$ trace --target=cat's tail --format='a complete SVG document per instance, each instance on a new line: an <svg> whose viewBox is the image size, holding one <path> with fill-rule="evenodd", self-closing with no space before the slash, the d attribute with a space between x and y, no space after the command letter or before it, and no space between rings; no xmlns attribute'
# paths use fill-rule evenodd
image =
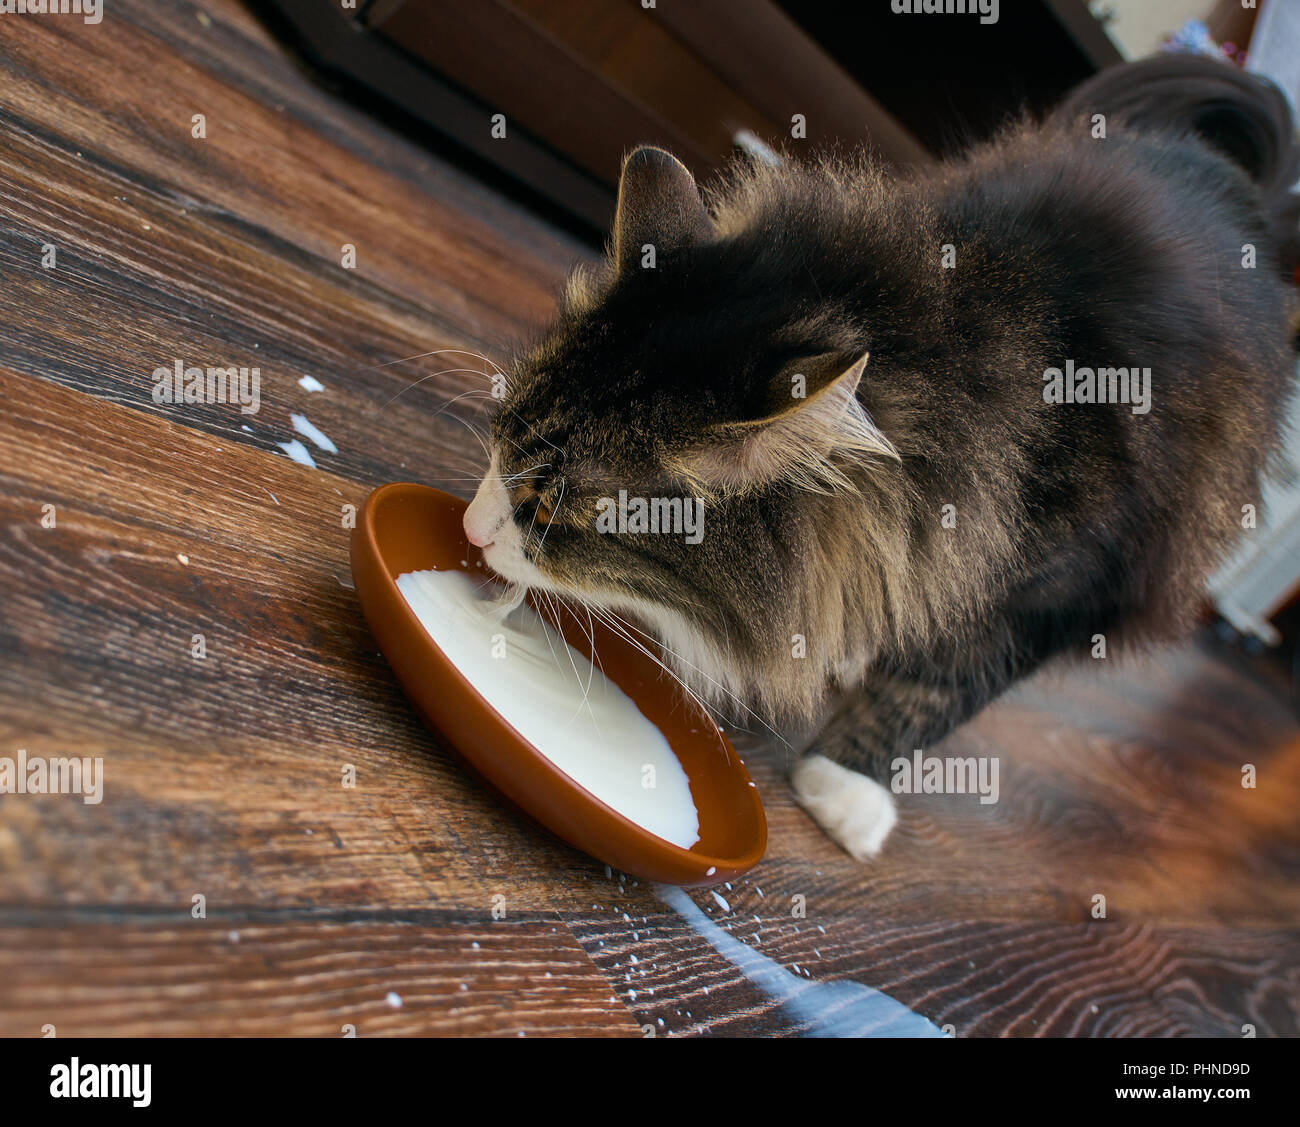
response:
<svg viewBox="0 0 1300 1127"><path fill-rule="evenodd" d="M1108 68L1073 89L1054 112L1054 117L1072 120L1101 113L1147 131L1191 131L1243 168L1260 187L1266 210L1277 237L1284 269L1293 278L1300 267L1300 196L1291 192L1300 178L1300 146L1286 97L1270 82L1215 58L1188 54L1167 54Z"/></svg>

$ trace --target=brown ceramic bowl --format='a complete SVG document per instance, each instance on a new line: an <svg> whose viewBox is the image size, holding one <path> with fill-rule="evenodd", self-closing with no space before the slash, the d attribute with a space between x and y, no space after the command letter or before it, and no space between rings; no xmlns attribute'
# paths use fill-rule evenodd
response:
<svg viewBox="0 0 1300 1127"><path fill-rule="evenodd" d="M688 886L706 886L729 880L753 867L765 853L767 830L762 804L743 764L718 726L665 675L654 661L598 622L593 625L601 668L663 733L687 775L699 820L699 841L688 850L661 839L613 810L569 777L515 731L470 684L427 634L395 584L396 577L408 571L459 569L487 575L480 551L466 540L461 522L467 503L438 490L404 482L382 486L367 499L351 541L351 560L355 585L368 624L407 695L427 724L443 735L456 752L511 801L564 840L621 871L655 881ZM591 658L590 625L533 602L533 608L562 632L572 647Z"/></svg>

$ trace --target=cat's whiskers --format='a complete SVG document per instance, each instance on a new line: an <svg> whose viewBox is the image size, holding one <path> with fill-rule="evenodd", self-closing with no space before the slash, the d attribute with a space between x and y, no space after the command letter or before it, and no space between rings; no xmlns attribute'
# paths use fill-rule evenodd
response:
<svg viewBox="0 0 1300 1127"><path fill-rule="evenodd" d="M445 353L456 353L476 358L482 361L491 368L492 372L482 372L472 368L457 368L447 369L421 378L399 392L395 399L406 391L434 375L441 375L464 372L491 378L495 375L503 381L507 381L508 377L505 371L494 361L482 354L470 350L449 348L432 351L392 361L363 370L373 370ZM485 389L472 389L467 396L472 394L480 398L489 398L500 402L500 397L493 392ZM539 439L563 453L561 449L538 434ZM535 434L537 433L527 421L521 420ZM502 408L515 417L520 418L515 412ZM514 443L517 448L523 453L523 448Z"/></svg>
<svg viewBox="0 0 1300 1127"><path fill-rule="evenodd" d="M409 385L387 402L385 407L411 388L434 376L465 372L490 378L494 375L508 381L508 376L498 364L483 354L464 349L446 348L431 351L377 365L363 370L374 370L445 353L456 353L477 358L489 366L493 372L483 372L470 368L451 368L427 375ZM565 450L540 434L532 424L511 409L501 406L502 410L522 423L540 441L549 446L563 456L567 456ZM501 402L497 395L484 389L473 389L447 403L443 409L461 398L469 397L488 398ZM507 438L520 452L526 454L522 446Z"/></svg>
<svg viewBox="0 0 1300 1127"><path fill-rule="evenodd" d="M589 700L596 666L599 660L596 650L594 631L594 624L589 632L583 631L591 646L591 668L583 694L583 699L574 713L575 718L585 704L591 716L593 725L597 724ZM557 606L567 609L580 629L582 629L581 621L573 611L572 607L564 601L563 595L558 592L551 592L539 587L535 587L531 589L546 602L557 624L561 621L561 614ZM558 516L563 501L565 485L562 481L559 496L552 514L552 524ZM549 531L550 523L548 523L540 537L537 550L539 555L544 545L546 536ZM566 649L577 680L581 683L581 676L566 645ZM533 521L525 537L525 541L532 532L536 518L535 510ZM589 624L591 621L591 612L589 607L580 599L587 611ZM525 502L521 502L520 506L516 506L515 512Z"/></svg>
<svg viewBox="0 0 1300 1127"><path fill-rule="evenodd" d="M603 665L600 661L596 646L595 637L594 621L591 614L590 608L580 601L588 619L589 635L592 645L592 660L600 669L603 676L605 675Z"/></svg>
<svg viewBox="0 0 1300 1127"><path fill-rule="evenodd" d="M551 520L545 528L540 538L537 550L539 555L544 545L546 536L552 523L557 519L564 499L565 484L562 480L559 494ZM581 624L571 606L565 602L563 594L558 591L546 591L541 588L533 588L539 592L546 595L549 600L552 596L566 609L571 613L581 629ZM593 665L598 662L593 628L591 632L584 631L591 645ZM587 611L589 624L591 621L590 610L580 598L579 601ZM587 687L589 692L590 686L590 680Z"/></svg>
<svg viewBox="0 0 1300 1127"><path fill-rule="evenodd" d="M703 670L673 650L661 640L621 618L628 629L637 633L709 682L713 688L751 716L789 750L790 745L775 728L769 724L740 698L710 676ZM674 677L686 687L684 681L674 673ZM616 615L615 611L609 610L610 615Z"/></svg>
<svg viewBox="0 0 1300 1127"><path fill-rule="evenodd" d="M466 482L480 482L484 474L476 469L474 472L461 475L455 474L438 474L432 477L431 480ZM518 476L520 481L535 480L544 475L524 473Z"/></svg>
<svg viewBox="0 0 1300 1127"><path fill-rule="evenodd" d="M487 374L471 368L449 368L429 373L410 383L392 397L381 406L380 410L385 408L406 392L428 380L441 376L459 373L471 373L482 376ZM455 397L446 404L440 410L445 408L460 399L469 397L492 398L491 392L478 388L473 388Z"/></svg>
<svg viewBox="0 0 1300 1127"><path fill-rule="evenodd" d="M495 363L483 354L469 350L453 348L444 348L430 351L360 369L362 371L372 371L436 355L451 353L456 353L473 357L483 361L496 370L501 376L506 375Z"/></svg>
<svg viewBox="0 0 1300 1127"><path fill-rule="evenodd" d="M568 611L590 644L591 656L588 663L591 667L586 688L584 692L584 700L589 698L597 663L594 633L586 631L583 627L581 621L561 596L556 595L555 599L563 609Z"/></svg>
<svg viewBox="0 0 1300 1127"><path fill-rule="evenodd" d="M598 667L603 677L607 676L599 657L597 650L594 624L590 609L581 599L578 600L587 614L588 626L585 630L573 607L565 600L564 596L557 592L550 593L562 608L568 611L590 644L590 660L591 670L583 699L588 701L595 673Z"/></svg>
<svg viewBox="0 0 1300 1127"><path fill-rule="evenodd" d="M530 590L537 596L546 601L555 622L554 627L564 645L563 631L558 627L561 619L553 604L551 604L546 592L539 588L530 588L511 580L507 580L505 590L497 601L501 617L505 617L524 602ZM562 668L558 655L550 637L551 624L543 617L543 634L557 668ZM591 712L588 700L590 685L590 678L583 700L573 714L575 718L585 703ZM581 684L581 676L566 645L566 649L577 683ZM485 586L496 581L490 574L477 586L476 591L482 591ZM591 718L595 725L594 711Z"/></svg>
<svg viewBox="0 0 1300 1127"><path fill-rule="evenodd" d="M547 463L539 463L531 467L528 467L521 471L506 475L500 475L500 479L503 485L509 485L522 480L534 480L544 477L544 474L531 472L533 471L546 468Z"/></svg>
<svg viewBox="0 0 1300 1127"><path fill-rule="evenodd" d="M582 685L581 675L574 660L572 650L565 639L560 625L562 618L560 613L548 592L539 588L532 589L545 601L554 622L554 627L559 635L561 643L568 658L577 684ZM598 735L601 735L594 712L589 703L589 697L591 685L590 675L582 698L569 721L576 718L584 706L586 706ZM591 673L594 675L594 665Z"/></svg>
<svg viewBox="0 0 1300 1127"><path fill-rule="evenodd" d="M648 647L623 629L619 622L609 616L613 613L583 602L592 614L608 628L625 641L650 659L674 681L680 686L684 693L699 706L706 716L712 719L717 710L697 694L683 678Z"/></svg>
<svg viewBox="0 0 1300 1127"><path fill-rule="evenodd" d="M491 456L489 447L485 438L473 425L466 420L455 414L450 414L447 417L464 425L478 441L483 449L485 456L490 463Z"/></svg>
<svg viewBox="0 0 1300 1127"><path fill-rule="evenodd" d="M502 608L501 617L505 617L520 605L526 598L529 588L508 580L505 595L499 604ZM543 636L551 653L556 667L562 671L562 667L550 637L550 631L544 617L543 620ZM575 677L581 684L581 679L575 664L573 666ZM483 583L493 581L490 575ZM581 710L581 703L573 716ZM541 593L537 588L533 588L534 592ZM561 632L561 641L563 645L563 636ZM572 654L569 658L572 666ZM595 721L593 712L592 717L594 725ZM479 590L483 589L481 584Z"/></svg>
<svg viewBox="0 0 1300 1127"><path fill-rule="evenodd" d="M584 688L582 704L585 704L592 719L593 725L596 729L598 734L601 734L589 699L595 672L595 665L589 661L589 673L586 686ZM548 604L552 606L558 622L559 618L559 610L554 608L554 600L548 595ZM572 650L566 645L566 651L569 655L572 664ZM575 665L575 675L580 679L580 675L577 671ZM575 713L575 717L582 707L581 704ZM578 622L579 630L582 623Z"/></svg>

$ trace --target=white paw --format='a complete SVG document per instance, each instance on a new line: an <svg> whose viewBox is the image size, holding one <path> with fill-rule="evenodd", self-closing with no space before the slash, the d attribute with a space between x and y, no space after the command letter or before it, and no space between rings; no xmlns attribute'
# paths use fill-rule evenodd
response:
<svg viewBox="0 0 1300 1127"><path fill-rule="evenodd" d="M878 854L898 818L893 796L886 788L866 776L839 765L823 756L805 756L796 765L791 776L791 783L797 800L829 836L856 859L865 860Z"/></svg>

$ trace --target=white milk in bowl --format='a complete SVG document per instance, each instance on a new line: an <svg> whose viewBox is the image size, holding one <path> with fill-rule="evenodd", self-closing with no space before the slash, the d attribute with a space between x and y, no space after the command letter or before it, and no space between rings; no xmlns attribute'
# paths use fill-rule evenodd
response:
<svg viewBox="0 0 1300 1127"><path fill-rule="evenodd" d="M499 599L499 587L458 570L425 570L400 574L396 585L428 634L472 686L525 740L582 787L623 816L670 843L688 849L700 839L698 817L686 775L663 734L601 669L572 647L525 602L511 609Z"/></svg>

